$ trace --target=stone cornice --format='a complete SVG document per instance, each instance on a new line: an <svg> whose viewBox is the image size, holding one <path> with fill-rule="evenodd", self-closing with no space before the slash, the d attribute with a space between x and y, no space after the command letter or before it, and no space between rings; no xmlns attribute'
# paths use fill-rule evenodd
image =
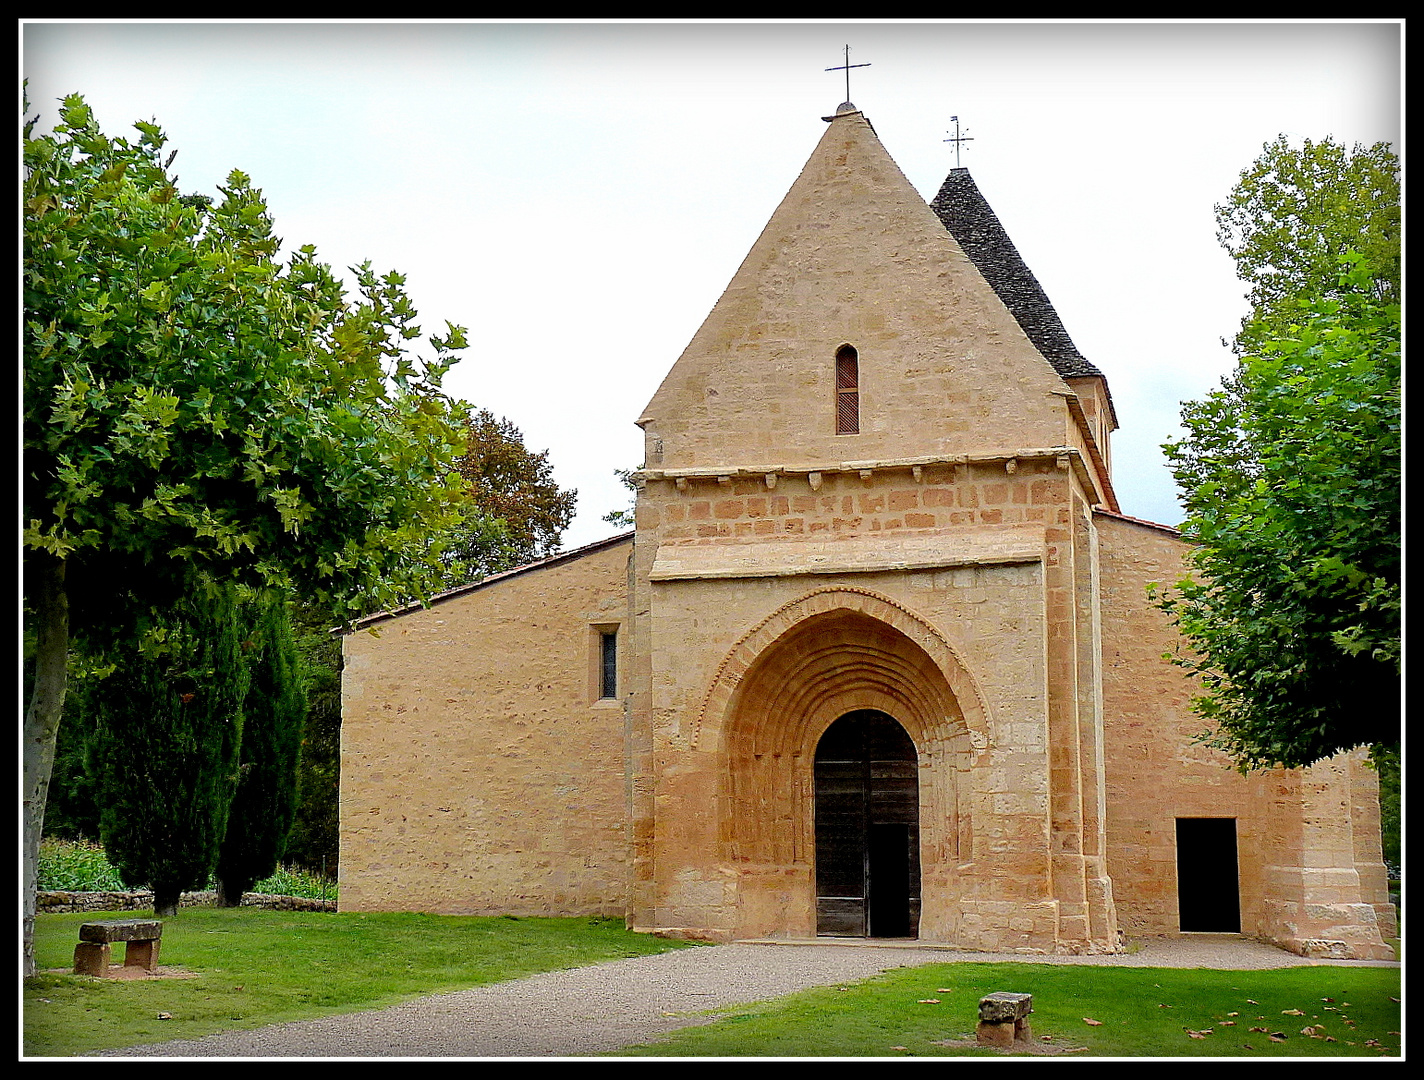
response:
<svg viewBox="0 0 1424 1080"><path fill-rule="evenodd" d="M648 481L686 479L719 479L723 477L763 477L768 474L792 476L820 473L824 475L870 471L902 470L928 466L971 464L991 464L1011 461L1080 456L1077 448L1062 446L1046 448L1024 448L1011 451L983 453L969 453L823 463L720 465L673 468L647 468L633 472L633 478Z"/></svg>
<svg viewBox="0 0 1424 1080"><path fill-rule="evenodd" d="M1096 470L1090 467L1079 448L1060 446L1044 448L1023 448L1003 452L969 453L823 463L720 465L673 468L647 468L633 472L632 477L637 484L662 481L673 482L680 491L698 482L712 481L727 485L734 479L758 478L771 490L781 477L806 479L813 490L818 490L825 476L856 474L868 480L875 472L909 471L915 475L916 482L922 482L921 472L926 467L974 464L983 465L1004 464L1007 473L1017 471L1009 465L1022 461L1054 459L1062 470L1070 468L1088 493L1092 504L1105 504L1116 511L1116 502L1111 493L1102 491Z"/></svg>

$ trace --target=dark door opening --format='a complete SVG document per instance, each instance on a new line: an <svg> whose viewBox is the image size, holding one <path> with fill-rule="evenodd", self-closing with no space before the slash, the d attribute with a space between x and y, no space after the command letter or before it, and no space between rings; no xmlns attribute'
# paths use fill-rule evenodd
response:
<svg viewBox="0 0 1424 1080"><path fill-rule="evenodd" d="M920 907L917 756L912 740L896 720L877 710L860 710L841 717L826 730L817 747L815 759L815 800L817 899L817 934L830 936L909 937L917 936Z"/></svg>
<svg viewBox="0 0 1424 1080"><path fill-rule="evenodd" d="M1235 818L1178 818L1176 822L1178 888L1180 929L1184 932L1240 933L1240 911L1236 827Z"/></svg>

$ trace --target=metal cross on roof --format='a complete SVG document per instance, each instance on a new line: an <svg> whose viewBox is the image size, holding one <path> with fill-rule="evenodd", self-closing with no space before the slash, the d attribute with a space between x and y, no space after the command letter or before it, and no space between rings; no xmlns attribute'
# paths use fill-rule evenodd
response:
<svg viewBox="0 0 1424 1080"><path fill-rule="evenodd" d="M853 65L849 64L849 47L848 44L844 47L845 63L840 66L827 68L826 71L845 70L846 92L845 99L846 103L850 103L849 84L849 70L854 67L872 66L868 63Z"/></svg>
<svg viewBox="0 0 1424 1080"><path fill-rule="evenodd" d="M942 141L947 142L951 142L955 144L956 158L956 168L960 167L960 143L967 141L973 141L973 137L960 135L959 119L957 115L950 118L955 124L955 133L953 138L947 139Z"/></svg>

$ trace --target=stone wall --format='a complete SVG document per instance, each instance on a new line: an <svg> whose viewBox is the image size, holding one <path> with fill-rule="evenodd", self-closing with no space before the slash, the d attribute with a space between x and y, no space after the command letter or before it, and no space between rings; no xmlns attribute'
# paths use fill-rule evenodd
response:
<svg viewBox="0 0 1424 1080"><path fill-rule="evenodd" d="M631 540L626 538L502 576L421 609L377 621L346 636L343 689L340 908L347 911L408 910L455 914L623 915L626 892L627 839L623 701L599 698L600 631L618 629L626 619L626 571ZM627 650L619 634L620 664Z"/></svg>
<svg viewBox="0 0 1424 1080"><path fill-rule="evenodd" d="M1019 460L997 455L955 463L843 465L782 475L774 468L762 476L688 477L669 470L648 470L643 474L658 496L639 501L639 528L655 532L659 544L713 543L723 540L758 540L841 537L871 533L907 532L1021 523L1062 524L1067 501L1066 456L1042 453Z"/></svg>
<svg viewBox="0 0 1424 1080"><path fill-rule="evenodd" d="M1036 350L1005 305L884 149L866 119L858 111L835 118L721 297L643 412L648 467L859 460L1063 443L1067 415L1061 378ZM835 357L843 342L858 350L860 423L857 435L837 435Z"/></svg>
<svg viewBox="0 0 1424 1080"><path fill-rule="evenodd" d="M1178 647L1179 639L1167 616L1146 600L1149 582L1169 587L1184 574L1186 544L1169 530L1100 513L1096 517L1101 540L1105 755L1109 865L1120 923L1129 936L1180 932L1176 828L1177 818L1235 819L1242 933L1306 954L1375 958L1393 955L1380 936L1394 926L1380 861L1377 786L1356 755L1342 755L1304 770L1263 770L1242 776L1226 755L1201 743L1197 737L1207 726L1191 708L1198 686L1163 656Z"/></svg>
<svg viewBox="0 0 1424 1080"><path fill-rule="evenodd" d="M96 911L126 911L149 910L153 908L153 894L149 891L75 891L53 890L37 892L37 913L50 914ZM242 897L241 906L292 911L336 911L336 901L268 894L248 893ZM215 906L217 894L213 891L180 894L179 907Z"/></svg>

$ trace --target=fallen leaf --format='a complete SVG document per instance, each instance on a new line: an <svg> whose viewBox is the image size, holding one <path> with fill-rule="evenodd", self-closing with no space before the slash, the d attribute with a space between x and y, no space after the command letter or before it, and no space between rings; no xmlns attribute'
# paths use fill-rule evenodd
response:
<svg viewBox="0 0 1424 1080"><path fill-rule="evenodd" d="M1401 999L1394 997L1390 997L1389 1000L1394 1003L1400 1003Z"/></svg>
<svg viewBox="0 0 1424 1080"><path fill-rule="evenodd" d="M889 1048L893 1051L906 1051L908 1048L904 1046L893 1046Z"/></svg>
<svg viewBox="0 0 1424 1080"><path fill-rule="evenodd" d="M162 1020L172 1019L172 1014L165 1012L159 1012L157 1015L157 1019Z"/></svg>
<svg viewBox="0 0 1424 1080"><path fill-rule="evenodd" d="M1186 1032L1190 1038L1202 1040L1206 1038L1205 1034L1195 1031Z"/></svg>
<svg viewBox="0 0 1424 1080"><path fill-rule="evenodd" d="M1288 1010L1283 1010L1281 1015L1287 1015L1302 1016L1306 1014L1299 1009L1290 1009Z"/></svg>
<svg viewBox="0 0 1424 1080"><path fill-rule="evenodd" d="M1252 999L1246 999L1246 1003L1256 1005L1260 1003Z"/></svg>
<svg viewBox="0 0 1424 1080"><path fill-rule="evenodd" d="M936 993L945 993L952 992L952 988L937 988Z"/></svg>
<svg viewBox="0 0 1424 1080"><path fill-rule="evenodd" d="M1337 1041L1335 1038L1327 1035L1328 1036L1324 1036L1324 1041L1333 1043Z"/></svg>
<svg viewBox="0 0 1424 1080"><path fill-rule="evenodd" d="M1275 1032L1269 1034L1268 1037L1272 1042L1282 1042L1287 1041L1287 1036L1283 1033Z"/></svg>
<svg viewBox="0 0 1424 1080"><path fill-rule="evenodd" d="M1235 1021L1226 1020L1221 1022L1221 1026L1237 1026Z"/></svg>
<svg viewBox="0 0 1424 1080"><path fill-rule="evenodd" d="M1227 1014L1228 1016L1232 1016L1232 1017L1240 1015L1238 1014L1240 1013L1236 1011L1232 1011Z"/></svg>
<svg viewBox="0 0 1424 1080"><path fill-rule="evenodd" d="M919 999L916 1003L925 1004L935 1004L940 1003L940 999Z"/></svg>
<svg viewBox="0 0 1424 1080"><path fill-rule="evenodd" d="M1377 1040L1370 1039L1365 1041L1365 1045L1371 1047L1379 1047L1383 1045Z"/></svg>
<svg viewBox="0 0 1424 1080"><path fill-rule="evenodd" d="M1103 1022L1092 1018L1084 1017L1083 1019L1086 1024L1093 1026L1102 1026Z"/></svg>
<svg viewBox="0 0 1424 1080"><path fill-rule="evenodd" d="M1175 1006L1168 1004L1163 1004L1159 1003L1158 1008L1171 1008Z"/></svg>
<svg viewBox="0 0 1424 1080"><path fill-rule="evenodd" d="M1252 1044L1244 1043L1242 1045L1244 1049L1254 1050L1254 1046Z"/></svg>
<svg viewBox="0 0 1424 1080"><path fill-rule="evenodd" d="M1254 1033L1267 1033L1269 1029L1262 1027L1251 1027L1249 1030Z"/></svg>
<svg viewBox="0 0 1424 1080"><path fill-rule="evenodd" d="M1319 1000L1326 1002L1334 1002L1335 999L1332 997L1324 997Z"/></svg>
<svg viewBox="0 0 1424 1080"><path fill-rule="evenodd" d="M1043 1035L1039 1036L1041 1041L1050 1041L1055 1037L1050 1034L1048 1035Z"/></svg>

